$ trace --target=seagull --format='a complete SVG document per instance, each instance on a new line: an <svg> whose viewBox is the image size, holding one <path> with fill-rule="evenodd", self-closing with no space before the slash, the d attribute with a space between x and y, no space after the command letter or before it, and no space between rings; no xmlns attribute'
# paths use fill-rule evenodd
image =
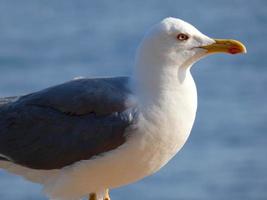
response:
<svg viewBox="0 0 267 200"><path fill-rule="evenodd" d="M239 41L227 39L213 39L203 34L190 24L180 19L170 17L164 19L150 29L145 35L137 50L132 77L79 78L37 92L15 97L5 97L0 99L0 168L23 177L30 181L43 185L44 191L48 198L54 200L77 200L88 196L90 200L109 200L109 189L115 188L135 182L158 171L183 147L191 131L194 121L197 108L197 93L195 84L190 72L191 66L200 59L208 55L216 53L224 53L237 54L246 52L245 46Z"/></svg>

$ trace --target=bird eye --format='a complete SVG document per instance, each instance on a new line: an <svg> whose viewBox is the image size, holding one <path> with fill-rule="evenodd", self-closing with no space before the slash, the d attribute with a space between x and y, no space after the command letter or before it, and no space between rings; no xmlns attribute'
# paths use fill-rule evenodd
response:
<svg viewBox="0 0 267 200"><path fill-rule="evenodd" d="M185 34L182 33L177 35L177 39L181 41L184 41L189 39L189 36Z"/></svg>

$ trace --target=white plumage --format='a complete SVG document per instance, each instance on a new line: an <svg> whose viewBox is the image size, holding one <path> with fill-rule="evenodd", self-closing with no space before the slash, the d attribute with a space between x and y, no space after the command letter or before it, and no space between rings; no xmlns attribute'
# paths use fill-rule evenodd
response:
<svg viewBox="0 0 267 200"><path fill-rule="evenodd" d="M147 33L138 49L135 60L134 73L131 84L134 95L129 97L129 101L135 101L140 112L136 126L135 133L126 133L127 139L125 143L117 148L88 160L83 160L60 169L48 170L40 170L27 168L10 162L0 161L0 167L5 169L13 173L23 176L27 179L44 185L44 190L52 200L77 200L92 192L96 193L98 200L103 199L107 188L114 188L134 182L156 172L168 162L182 147L185 143L190 133L195 117L197 106L197 94L195 84L190 72L190 69L193 63L210 53L209 48L201 48L213 45L216 41L204 35L191 25L179 19L171 18L166 18L154 27ZM179 34L188 35L188 39L183 40L176 39Z"/></svg>

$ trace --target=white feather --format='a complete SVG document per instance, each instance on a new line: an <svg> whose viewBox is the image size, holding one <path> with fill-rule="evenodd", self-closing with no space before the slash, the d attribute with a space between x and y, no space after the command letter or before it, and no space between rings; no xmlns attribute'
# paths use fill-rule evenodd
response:
<svg viewBox="0 0 267 200"><path fill-rule="evenodd" d="M133 98L137 100L141 113L138 121L137 128L134 133L128 132L127 142L118 148L102 155L89 160L81 161L66 167L60 170L34 170L5 162L0 162L0 167L4 168L13 173L21 175L32 181L44 184L45 191L52 199L63 200L71 200L78 199L92 192L97 192L100 197L103 196L106 188L113 188L134 182L156 172L170 160L182 147L185 143L190 133L195 117L197 105L197 97L195 85L190 72L190 68L193 63L205 55L204 51L197 48L193 48L205 44L214 43L214 41L201 33L191 25L181 20L172 18L167 18L160 23L153 27L145 37L137 52L134 76L133 79L133 89L137 95ZM176 37L179 32L189 34L192 39L186 43L178 43Z"/></svg>

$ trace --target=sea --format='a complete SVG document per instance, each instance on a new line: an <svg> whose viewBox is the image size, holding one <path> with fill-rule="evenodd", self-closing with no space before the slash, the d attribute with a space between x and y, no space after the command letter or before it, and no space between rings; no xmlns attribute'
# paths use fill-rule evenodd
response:
<svg viewBox="0 0 267 200"><path fill-rule="evenodd" d="M150 27L164 18L170 16L180 18L191 23L204 33L213 38L231 38L241 40L247 47L247 54L234 56L225 54L211 56L200 61L193 66L192 71L198 90L198 110L195 123L188 141L180 152L163 168L157 173L138 182L111 191L111 199L116 200L135 200L139 199L152 200L267 200L267 38L267 0L188 0L184 1L180 0L114 0L110 1L74 0L0 0L0 96L10 96L26 94L57 84L65 82L78 76L88 77L130 75L136 50L144 34ZM29 182L20 177L0 170L0 200L46 200L40 185Z"/></svg>

